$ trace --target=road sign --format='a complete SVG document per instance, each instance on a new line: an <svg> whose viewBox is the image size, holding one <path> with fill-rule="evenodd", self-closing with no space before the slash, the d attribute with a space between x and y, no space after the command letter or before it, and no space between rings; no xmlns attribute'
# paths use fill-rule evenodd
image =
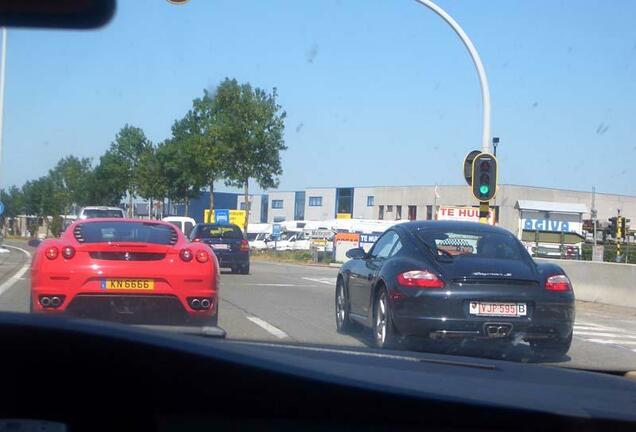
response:
<svg viewBox="0 0 636 432"><path fill-rule="evenodd" d="M279 224L273 224L272 231L272 237L277 240L280 236L281 232L281 225Z"/></svg>
<svg viewBox="0 0 636 432"><path fill-rule="evenodd" d="M1 216L4 212L5 208L4 204L0 201L0 214Z"/></svg>
<svg viewBox="0 0 636 432"><path fill-rule="evenodd" d="M229 209L215 209L214 214L215 223L220 224L229 224L230 215L228 214L230 213Z"/></svg>
<svg viewBox="0 0 636 432"><path fill-rule="evenodd" d="M469 186L472 186L472 168L473 160L482 152L478 150L473 150L467 154L464 160L464 176L466 181Z"/></svg>

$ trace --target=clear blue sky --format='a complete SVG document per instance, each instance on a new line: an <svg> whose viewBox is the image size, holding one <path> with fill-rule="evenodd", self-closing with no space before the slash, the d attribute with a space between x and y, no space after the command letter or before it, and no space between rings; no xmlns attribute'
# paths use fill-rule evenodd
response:
<svg viewBox="0 0 636 432"><path fill-rule="evenodd" d="M61 156L72 154L98 159L125 122L141 127L155 143L168 137L172 122L186 112L192 100L227 76L265 88L277 87L288 118L280 189L291 190L312 186L443 184L462 184L461 163L467 151L481 147L481 103L478 80L466 51L448 26L430 11L410 0L342 0L288 1L191 0L186 6L174 6L163 0L121 0L115 19L106 28L92 32L9 30L4 146L1 179L3 185L18 184L46 173ZM492 134L500 137L500 182L549 187L636 194L636 1L595 1L438 0L463 25L480 52L489 77L493 104Z"/></svg>

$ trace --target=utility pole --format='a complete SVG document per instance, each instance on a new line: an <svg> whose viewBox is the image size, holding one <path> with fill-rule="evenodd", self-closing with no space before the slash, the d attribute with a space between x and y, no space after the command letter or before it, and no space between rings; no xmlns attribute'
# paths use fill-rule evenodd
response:
<svg viewBox="0 0 636 432"><path fill-rule="evenodd" d="M595 205L595 187L592 187L592 196L591 211L591 215L593 226L593 241L594 247L596 247L597 241L597 211Z"/></svg>
<svg viewBox="0 0 636 432"><path fill-rule="evenodd" d="M482 118L482 153L491 153L490 133L491 113L491 103L488 82L484 67L479 55L474 45L468 36L459 24L444 10L432 1L428 0L415 0L420 4L427 7L443 19L454 31L459 37L469 53L476 69L480 83L483 109Z"/></svg>
<svg viewBox="0 0 636 432"><path fill-rule="evenodd" d="M7 31L6 27L2 27L1 31L2 41L2 50L0 59L0 182L2 179L1 174L3 174L2 167L3 135L4 111L5 76L6 63L7 43Z"/></svg>

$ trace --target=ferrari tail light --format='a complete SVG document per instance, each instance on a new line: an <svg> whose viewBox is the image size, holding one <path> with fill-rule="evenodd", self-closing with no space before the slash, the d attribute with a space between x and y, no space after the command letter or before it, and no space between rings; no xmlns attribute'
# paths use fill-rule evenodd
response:
<svg viewBox="0 0 636 432"><path fill-rule="evenodd" d="M397 280L399 285L405 287L432 288L444 288L444 282L435 274L427 270L411 270L397 275Z"/></svg>
<svg viewBox="0 0 636 432"><path fill-rule="evenodd" d="M71 246L66 246L61 249L62 256L66 259L70 259L74 257L75 253L75 249Z"/></svg>
<svg viewBox="0 0 636 432"><path fill-rule="evenodd" d="M183 261L188 262L192 260L193 258L193 254L191 250L186 248L187 249L182 249L180 252L180 257Z"/></svg>
<svg viewBox="0 0 636 432"><path fill-rule="evenodd" d="M48 259L53 260L57 258L59 254L59 251L57 247L53 246L46 248L45 254Z"/></svg>
<svg viewBox="0 0 636 432"><path fill-rule="evenodd" d="M241 239L240 251L245 252L249 251L249 243L247 240L243 239L242 241Z"/></svg>
<svg viewBox="0 0 636 432"><path fill-rule="evenodd" d="M557 291L562 292L571 290L571 285L570 281L568 277L564 275L553 275L548 277L545 283L545 289L551 291Z"/></svg>
<svg viewBox="0 0 636 432"><path fill-rule="evenodd" d="M209 256L206 251L201 250L196 252L196 260L201 263L205 263L208 262L209 258Z"/></svg>

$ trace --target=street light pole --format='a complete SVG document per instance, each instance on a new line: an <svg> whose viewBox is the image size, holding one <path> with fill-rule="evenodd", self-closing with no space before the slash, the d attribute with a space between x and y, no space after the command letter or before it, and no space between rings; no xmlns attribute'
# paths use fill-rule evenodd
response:
<svg viewBox="0 0 636 432"><path fill-rule="evenodd" d="M482 152L487 153L491 153L490 135L491 111L491 106L489 88L486 73L478 53L474 45L468 36L458 23L445 11L435 3L429 0L414 0L422 5L427 7L438 15L447 22L459 37L468 51L476 68L480 82L483 108L482 143Z"/></svg>
<svg viewBox="0 0 636 432"><path fill-rule="evenodd" d="M0 181L1 183L3 173L2 168L3 134L4 112L5 75L6 62L7 40L7 32L6 27L2 27L1 31L2 41L1 45L2 49L0 60Z"/></svg>

